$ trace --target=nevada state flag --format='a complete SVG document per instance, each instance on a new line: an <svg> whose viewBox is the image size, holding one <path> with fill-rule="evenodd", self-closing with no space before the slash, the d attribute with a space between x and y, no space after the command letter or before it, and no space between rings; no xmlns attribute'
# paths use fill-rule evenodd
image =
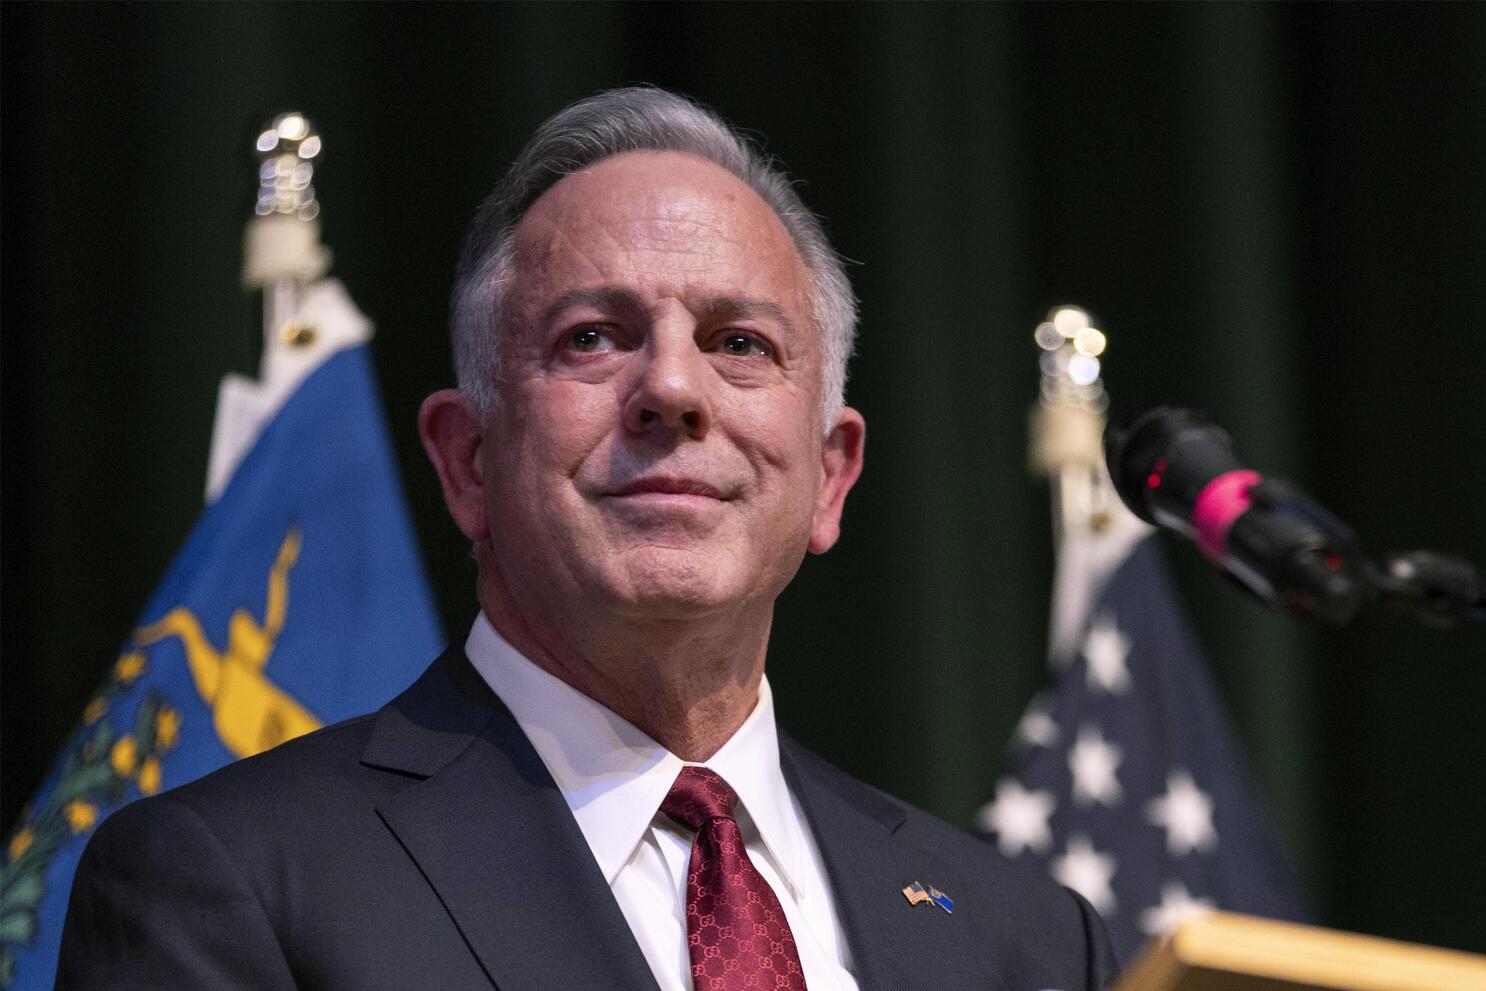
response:
<svg viewBox="0 0 1486 991"><path fill-rule="evenodd" d="M1056 684L1032 704L1019 727L1011 767L980 815L980 826L1008 858L1036 861L1059 882L1083 894L1102 915L1121 961L1128 964L1147 940L1169 930L1194 913L1213 908L1300 921L1307 915L1295 879L1270 838L1262 809L1250 786L1239 750L1150 528L1118 505L1097 526L1070 523L1059 550L1051 654Z"/></svg>
<svg viewBox="0 0 1486 991"><path fill-rule="evenodd" d="M122 804L192 780L216 768L326 724L376 709L413 681L444 645L409 521L365 342L371 329L336 282L327 281L310 288L291 339L273 343L266 354L264 382L233 378L224 384L213 454L213 502L195 526L52 770L6 843L0 911L0 988L51 988L71 880L83 847L98 822Z"/></svg>

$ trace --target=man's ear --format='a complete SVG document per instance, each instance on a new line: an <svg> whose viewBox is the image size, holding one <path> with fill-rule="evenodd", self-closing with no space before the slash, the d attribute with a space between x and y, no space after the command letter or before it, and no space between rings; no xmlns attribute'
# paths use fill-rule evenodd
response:
<svg viewBox="0 0 1486 991"><path fill-rule="evenodd" d="M482 431L477 414L464 394L454 389L446 389L434 393L425 399L420 409L418 425L423 446L439 477L447 507L462 533L473 542L485 541L489 535L480 458Z"/></svg>
<svg viewBox="0 0 1486 991"><path fill-rule="evenodd" d="M860 413L849 407L842 408L833 427L823 440L822 455L823 478L812 523L808 550L819 555L830 549L839 538L841 517L846 496L862 472L865 437L865 422Z"/></svg>

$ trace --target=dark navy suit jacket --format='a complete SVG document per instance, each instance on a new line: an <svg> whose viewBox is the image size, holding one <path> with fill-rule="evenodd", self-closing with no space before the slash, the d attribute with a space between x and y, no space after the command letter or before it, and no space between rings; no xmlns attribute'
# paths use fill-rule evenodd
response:
<svg viewBox="0 0 1486 991"><path fill-rule="evenodd" d="M445 653L411 688L377 713L329 727L172 791L127 805L102 824L85 852L73 887L60 958L58 988L451 989L655 989L649 968L563 797L514 719L456 647ZM993 847L856 781L782 736L781 765L821 848L862 990L979 988L1030 991L1102 987L1113 975L1102 923L1081 898L1003 860ZM939 888L954 900L953 915L932 904L910 905L901 888L914 881Z"/></svg>

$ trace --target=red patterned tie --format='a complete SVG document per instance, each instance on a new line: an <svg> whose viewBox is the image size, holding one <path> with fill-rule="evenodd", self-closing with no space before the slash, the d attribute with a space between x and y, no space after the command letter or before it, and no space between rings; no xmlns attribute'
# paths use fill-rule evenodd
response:
<svg viewBox="0 0 1486 991"><path fill-rule="evenodd" d="M691 853L687 885L687 927L693 985L696 991L744 991L748 989L777 989L805 991L806 985L795 942L777 897L749 860L733 812L738 796L718 774L703 767L686 767L681 771L661 807L661 811L696 834Z"/></svg>

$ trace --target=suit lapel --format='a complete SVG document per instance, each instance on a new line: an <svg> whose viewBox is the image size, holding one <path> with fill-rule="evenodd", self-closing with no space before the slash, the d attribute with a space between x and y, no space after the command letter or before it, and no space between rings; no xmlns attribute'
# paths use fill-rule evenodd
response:
<svg viewBox="0 0 1486 991"><path fill-rule="evenodd" d="M906 817L904 808L813 756L781 733L781 761L787 781L803 808L826 865L839 917L847 935L860 988L895 988L904 991L939 991L946 987L1001 987L1001 982L985 955L981 935L989 931L982 907L958 900L951 915L933 904L911 905L901 890L912 882L944 887L953 898L955 871L930 853L902 840L896 834Z"/></svg>
<svg viewBox="0 0 1486 991"><path fill-rule="evenodd" d="M653 976L562 795L514 719L456 648L450 650L411 688L379 713L362 763L420 779L377 805L377 811L434 889L493 984L507 991L588 987L656 988ZM907 815L902 807L823 762L780 733L781 763L788 783L805 811L828 873L861 988L931 991L960 986L1003 987L980 937L994 925L970 899L958 900L951 915L932 905L910 905L901 889L914 881L945 888L954 898L954 866L896 835Z"/></svg>
<svg viewBox="0 0 1486 991"><path fill-rule="evenodd" d="M451 648L409 691L380 712L362 762L423 779L378 804L378 812L432 886L494 985L511 990L587 987L655 988L654 978L577 825L554 782L512 716L477 675L459 650Z"/></svg>

